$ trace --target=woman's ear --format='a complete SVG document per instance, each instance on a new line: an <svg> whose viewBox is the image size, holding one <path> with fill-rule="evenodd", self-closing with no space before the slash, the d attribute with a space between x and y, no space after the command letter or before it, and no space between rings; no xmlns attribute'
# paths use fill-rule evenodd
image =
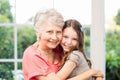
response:
<svg viewBox="0 0 120 80"><path fill-rule="evenodd" d="M40 35L37 31L36 33L37 39L38 42L40 39Z"/></svg>

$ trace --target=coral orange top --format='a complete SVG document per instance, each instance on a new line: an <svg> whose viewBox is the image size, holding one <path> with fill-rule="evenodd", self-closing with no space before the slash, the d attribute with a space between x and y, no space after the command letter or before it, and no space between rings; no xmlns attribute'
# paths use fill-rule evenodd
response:
<svg viewBox="0 0 120 80"><path fill-rule="evenodd" d="M46 75L52 72L56 72L55 73L59 70L60 60L60 51L57 49L55 49L55 51L58 55L59 59L57 64L53 64L48 62L41 57L40 52L37 48L32 45L28 47L24 52L23 58L22 65L24 76L24 80L36 80L35 77L35 76L40 75Z"/></svg>

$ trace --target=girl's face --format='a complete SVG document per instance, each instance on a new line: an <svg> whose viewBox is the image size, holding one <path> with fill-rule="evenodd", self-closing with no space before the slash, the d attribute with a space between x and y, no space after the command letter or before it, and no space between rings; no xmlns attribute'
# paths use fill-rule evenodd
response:
<svg viewBox="0 0 120 80"><path fill-rule="evenodd" d="M43 25L44 28L40 35L39 36L39 40L41 44L42 48L47 49L52 49L56 47L56 45L57 47L60 42L62 38L62 28L59 26L54 25L48 22L47 25L46 23L44 27Z"/></svg>
<svg viewBox="0 0 120 80"><path fill-rule="evenodd" d="M64 52L69 52L76 48L76 47L78 44L78 38L77 34L73 28L72 27L68 27L64 29L63 32L63 37L61 43L62 49L63 47Z"/></svg>

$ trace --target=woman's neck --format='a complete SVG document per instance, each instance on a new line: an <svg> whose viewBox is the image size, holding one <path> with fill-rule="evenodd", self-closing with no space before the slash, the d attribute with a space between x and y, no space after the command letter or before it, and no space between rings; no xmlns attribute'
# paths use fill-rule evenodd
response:
<svg viewBox="0 0 120 80"><path fill-rule="evenodd" d="M38 48L36 49L49 53L53 51L53 50L44 46L44 45L37 41L34 45Z"/></svg>
<svg viewBox="0 0 120 80"><path fill-rule="evenodd" d="M56 59L58 61L57 57L55 56L57 56L53 50L54 49L49 49L45 48L42 46L37 42L33 45L35 46L36 46L36 47L40 52L41 56L47 61L51 63L56 63Z"/></svg>

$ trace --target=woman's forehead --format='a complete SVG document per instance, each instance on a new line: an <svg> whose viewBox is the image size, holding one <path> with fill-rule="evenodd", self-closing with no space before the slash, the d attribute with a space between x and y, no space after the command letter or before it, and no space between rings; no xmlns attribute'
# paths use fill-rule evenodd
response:
<svg viewBox="0 0 120 80"><path fill-rule="evenodd" d="M47 23L43 25L43 29L46 30L58 30L62 31L62 27L61 27L57 25L55 25L49 22L47 22Z"/></svg>

